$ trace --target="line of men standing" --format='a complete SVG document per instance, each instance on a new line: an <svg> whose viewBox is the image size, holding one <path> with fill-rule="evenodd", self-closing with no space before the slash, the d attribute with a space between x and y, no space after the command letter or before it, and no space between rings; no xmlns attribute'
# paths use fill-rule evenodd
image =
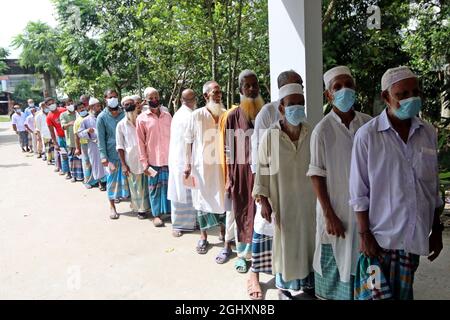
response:
<svg viewBox="0 0 450 320"><path fill-rule="evenodd" d="M442 249L442 228L437 211L443 205L439 196L436 133L432 126L418 118L422 103L418 77L407 67L389 69L382 78L383 98L388 108L374 119L355 110L356 84L349 67L339 66L324 73L325 95L333 109L315 128L308 125L303 80L294 70L284 72L278 77L279 100L265 105L260 93L258 76L247 69L239 75L240 104L227 111L223 106L221 86L211 80L203 86L204 108L197 108L197 98L194 90L188 89L182 93L182 106L173 117L161 104L159 93L154 87L145 89L145 104L137 97L126 96L119 104L117 91L107 90L105 94L106 109L97 98L82 97L76 106L69 98L65 108L58 108L53 98L46 99L34 129L40 132L48 153L54 147L57 170L73 181L82 180L87 188L97 186L108 195L111 220L120 218L115 205L118 201L130 199L132 209L141 220L152 214L154 227L163 227L166 216L171 215L173 237L200 229L200 238L196 247L197 254L207 254L209 249L208 234L212 228L220 227L220 240L225 245L214 260L223 265L232 257L234 241L237 257L234 266L238 273L251 273L247 283L248 297L255 300L265 299L259 280L259 273L274 274L280 299L292 299L300 293L323 299L344 300L361 299L412 299L414 275L421 255L435 260ZM41 119L44 114L49 136L44 130ZM379 273L373 285L373 267Z"/></svg>

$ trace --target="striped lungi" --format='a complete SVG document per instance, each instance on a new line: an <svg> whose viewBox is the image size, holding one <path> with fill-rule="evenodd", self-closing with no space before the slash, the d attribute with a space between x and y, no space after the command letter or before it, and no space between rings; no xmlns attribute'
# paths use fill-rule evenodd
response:
<svg viewBox="0 0 450 320"><path fill-rule="evenodd" d="M149 192L148 185L148 181L147 177L143 174L134 174L130 172L128 179L128 184L130 192L131 198L131 205L133 212L138 213L147 213L150 211Z"/></svg>
<svg viewBox="0 0 450 320"><path fill-rule="evenodd" d="M62 152L56 151L57 153L57 159L59 159L60 163L59 161L60 166L59 169L64 173L69 173L70 171L68 156L68 153L60 153ZM68 152L69 152L68 147L67 149L66 139L61 137L59 137L57 138L58 142L58 146L59 145L61 149L65 149Z"/></svg>
<svg viewBox="0 0 450 320"><path fill-rule="evenodd" d="M197 220L201 231L205 231L221 225L225 226L226 220L226 214L224 213L209 213L201 211L197 211Z"/></svg>
<svg viewBox="0 0 450 320"><path fill-rule="evenodd" d="M92 169L92 165L89 158L88 149L88 144L81 144L82 158L82 164L84 179L84 183L93 187L97 185L98 185L98 180L96 180L93 176Z"/></svg>
<svg viewBox="0 0 450 320"><path fill-rule="evenodd" d="M351 279L349 283L341 282L338 267L336 262L331 244L322 244L321 253L321 260L322 276L316 272L315 275L315 288L316 296L321 299L330 300L354 300L354 283L355 277L351 275Z"/></svg>
<svg viewBox="0 0 450 320"><path fill-rule="evenodd" d="M152 167L158 174L154 177L148 177L149 193L152 215L155 217L159 217L163 215L171 213L171 204L169 199L168 201L168 187L169 169L167 165L163 167Z"/></svg>
<svg viewBox="0 0 450 320"><path fill-rule="evenodd" d="M171 213L172 225L173 230L180 231L193 231L196 229L197 221L197 212L193 206L192 198L192 194L191 190L187 189L186 192L186 203L182 203L171 201L172 211Z"/></svg>
<svg viewBox="0 0 450 320"><path fill-rule="evenodd" d="M276 274L276 287L279 289L288 291L293 292L298 292L305 289L310 289L314 288L315 283L314 282L314 273L309 274L306 278L302 279L298 279L290 281L284 281L281 273Z"/></svg>
<svg viewBox="0 0 450 320"><path fill-rule="evenodd" d="M109 200L117 200L123 198L128 198L130 195L128 186L127 177L123 174L121 165L120 161L110 162L115 165L116 169L114 172L108 172L106 181L107 183L107 192Z"/></svg>
<svg viewBox="0 0 450 320"><path fill-rule="evenodd" d="M420 256L413 254L404 252L403 250L383 250L381 261L377 258L371 259L361 254L357 267L355 283L355 300L383 300L387 299L402 300L413 300L413 289L414 275L419 265L420 260Z"/></svg>
<svg viewBox="0 0 450 320"><path fill-rule="evenodd" d="M273 237L268 236L259 234L254 232L253 236L252 249L252 262L251 271L255 273L261 273L272 274L272 253Z"/></svg>
<svg viewBox="0 0 450 320"><path fill-rule="evenodd" d="M81 158L75 155L75 148L71 148L73 149L70 149L69 157L69 161L70 171L73 179L77 181L84 181L84 176Z"/></svg>

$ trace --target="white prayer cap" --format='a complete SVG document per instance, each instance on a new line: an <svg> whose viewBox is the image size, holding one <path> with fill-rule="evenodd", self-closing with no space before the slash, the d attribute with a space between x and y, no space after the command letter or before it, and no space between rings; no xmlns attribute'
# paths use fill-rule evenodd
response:
<svg viewBox="0 0 450 320"><path fill-rule="evenodd" d="M144 92L144 97L146 97L151 94L155 92L158 93L159 93L157 89L156 91L156 89L152 87L149 87L145 89Z"/></svg>
<svg viewBox="0 0 450 320"><path fill-rule="evenodd" d="M129 100L133 100L134 101L133 97L129 96L126 96L122 98L121 103L123 105L125 101Z"/></svg>
<svg viewBox="0 0 450 320"><path fill-rule="evenodd" d="M347 75L353 78L353 76L349 68L345 66L338 66L327 71L324 75L324 81L326 89L329 90L332 82L336 77L343 75Z"/></svg>
<svg viewBox="0 0 450 320"><path fill-rule="evenodd" d="M404 66L400 66L400 67L389 69L385 73L382 78L382 91L386 91L387 90L393 85L403 80L413 78L417 78L417 75L412 72L408 67Z"/></svg>
<svg viewBox="0 0 450 320"><path fill-rule="evenodd" d="M99 103L101 102L97 99L93 97L91 97L89 101L89 106L91 106Z"/></svg>
<svg viewBox="0 0 450 320"><path fill-rule="evenodd" d="M281 100L290 95L299 94L303 95L304 94L303 87L299 84L296 83L292 84L288 84L280 88L279 95L279 100Z"/></svg>
<svg viewBox="0 0 450 320"><path fill-rule="evenodd" d="M141 97L138 95L135 95L131 96L131 99L133 99L135 103L139 101L137 100L141 100Z"/></svg>

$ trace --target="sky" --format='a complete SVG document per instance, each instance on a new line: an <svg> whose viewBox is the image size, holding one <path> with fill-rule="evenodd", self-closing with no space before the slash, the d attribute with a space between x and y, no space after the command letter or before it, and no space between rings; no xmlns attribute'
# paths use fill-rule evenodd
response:
<svg viewBox="0 0 450 320"><path fill-rule="evenodd" d="M15 50L9 47L12 40L15 36L23 31L29 21L35 21L39 20L46 23L55 28L57 24L55 17L53 15L54 11L53 6L50 0L0 0L0 9L1 13L0 24L0 47L6 48L9 50L10 54L9 58L18 58L20 54L20 50Z"/></svg>

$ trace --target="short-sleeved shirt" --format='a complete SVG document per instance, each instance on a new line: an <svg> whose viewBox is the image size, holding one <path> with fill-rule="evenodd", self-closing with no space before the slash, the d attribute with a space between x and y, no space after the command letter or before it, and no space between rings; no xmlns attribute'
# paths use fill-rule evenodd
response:
<svg viewBox="0 0 450 320"><path fill-rule="evenodd" d="M60 122L60 115L65 112L66 112L66 108L57 108L54 112L50 112L47 116L47 123L48 127L53 126L55 129L58 137L63 138L65 137L65 134Z"/></svg>
<svg viewBox="0 0 450 320"><path fill-rule="evenodd" d="M23 112L19 115L16 113L13 114L12 119L12 124L17 126L17 131L21 132L26 131L25 125L26 117L24 113Z"/></svg>
<svg viewBox="0 0 450 320"><path fill-rule="evenodd" d="M71 148L75 148L76 147L75 142L74 130L74 126L72 125L65 129L64 128L67 146ZM71 114L68 110L60 115L60 120L61 126L67 125L69 123L76 120L76 115L75 113Z"/></svg>

